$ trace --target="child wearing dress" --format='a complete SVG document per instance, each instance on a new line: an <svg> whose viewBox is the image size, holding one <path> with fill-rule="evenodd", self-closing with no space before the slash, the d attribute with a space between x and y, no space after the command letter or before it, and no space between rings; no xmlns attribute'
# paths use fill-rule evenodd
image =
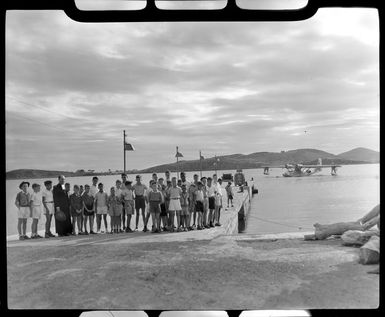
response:
<svg viewBox="0 0 385 317"><path fill-rule="evenodd" d="M94 197L90 191L90 187L87 183L85 186L85 190L82 196L83 208L84 228L84 232L87 236L88 233L87 228L87 221L89 220L90 235L91 234L96 234L93 230L94 222Z"/></svg>
<svg viewBox="0 0 385 317"><path fill-rule="evenodd" d="M54 213L54 205L52 187L52 181L48 180L44 182L45 188L46 189L42 191L42 200L44 208L44 213L46 217L45 232L45 238L55 237L56 236L52 234L50 230L51 226L52 217Z"/></svg>
<svg viewBox="0 0 385 317"><path fill-rule="evenodd" d="M121 195L117 196L115 192L115 187L111 187L110 192L110 196L108 196L108 213L110 217L110 220L111 234L115 233L120 233L120 229L119 231L121 217L122 207Z"/></svg>
<svg viewBox="0 0 385 317"><path fill-rule="evenodd" d="M29 239L29 238L26 234L26 230L27 220L30 214L30 195L27 190L31 183L23 181L19 186L21 190L17 195L16 197L15 204L18 210L18 223L17 227L19 235L19 240Z"/></svg>
<svg viewBox="0 0 385 317"><path fill-rule="evenodd" d="M42 196L41 192L40 191L40 185L35 183L32 186L33 191L31 195L30 204L30 216L32 219L31 231L32 231L31 235L31 239L42 238L37 232L38 222L41 216L43 207Z"/></svg>
<svg viewBox="0 0 385 317"><path fill-rule="evenodd" d="M70 196L70 207L72 222L73 234L76 235L76 231L75 229L77 225L78 230L78 234L81 235L83 234L82 230L81 221L81 217L83 206L82 197L80 194L79 188L78 184L73 186L73 191L74 191Z"/></svg>

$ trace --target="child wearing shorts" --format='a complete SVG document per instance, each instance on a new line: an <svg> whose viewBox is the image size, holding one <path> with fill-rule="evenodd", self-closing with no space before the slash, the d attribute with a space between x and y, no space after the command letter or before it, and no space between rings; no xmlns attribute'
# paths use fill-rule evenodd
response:
<svg viewBox="0 0 385 317"><path fill-rule="evenodd" d="M93 230L94 220L94 198L91 192L90 191L90 187L87 183L84 188L85 188L85 190L82 196L83 207L84 225L84 232L87 236L88 233L87 228L87 220L89 220L90 234L96 234Z"/></svg>
<svg viewBox="0 0 385 317"><path fill-rule="evenodd" d="M195 196L195 209L198 215L197 224L197 230L201 230L204 228L203 225L203 221L202 217L203 211L203 205L204 197L202 189L203 184L199 181L198 184L198 189L196 190L194 194Z"/></svg>
<svg viewBox="0 0 385 317"><path fill-rule="evenodd" d="M78 234L81 235L83 234L82 229L81 222L81 218L83 206L82 197L80 194L79 190L80 190L78 185L74 185L73 187L73 191L74 191L70 196L70 206L72 222L72 230L73 230L72 234L76 236L76 225L78 229Z"/></svg>
<svg viewBox="0 0 385 317"><path fill-rule="evenodd" d="M41 216L43 207L42 196L41 192L40 191L40 185L35 183L32 185L33 193L31 194L30 205L30 216L32 219L31 231L32 231L31 235L31 239L42 238L37 232L38 222Z"/></svg>
<svg viewBox="0 0 385 317"><path fill-rule="evenodd" d="M125 184L125 188L122 189L122 194L124 202L125 216L126 214L127 220L127 225L123 224L123 227L125 227L125 231L128 232L132 232L132 230L130 227L131 218L135 211L134 200L134 195L133 191L132 182L130 181L126 181Z"/></svg>
<svg viewBox="0 0 385 317"><path fill-rule="evenodd" d="M31 183L23 181L19 186L21 190L17 195L16 197L15 204L18 210L18 223L17 227L19 235L19 240L29 239L29 238L26 234L26 230L27 220L30 214L30 195L27 190Z"/></svg>
<svg viewBox="0 0 385 317"><path fill-rule="evenodd" d="M119 226L121 218L122 206L121 199L121 195L117 196L115 193L115 188L111 187L110 191L110 195L108 198L108 213L110 217L111 221L110 222L111 229L111 233L120 233L120 226Z"/></svg>
<svg viewBox="0 0 385 317"><path fill-rule="evenodd" d="M181 216L181 226L183 231L188 231L188 225L187 221L189 214L189 194L187 193L186 186L184 183L182 186L182 191L180 199L181 209L182 207Z"/></svg>
<svg viewBox="0 0 385 317"><path fill-rule="evenodd" d="M101 221L103 215L104 226L105 228L105 232L108 232L107 227L107 214L108 206L107 208L108 195L103 190L103 184L99 182L98 187L99 191L95 194L95 202L94 200L95 209L97 224L97 233L104 233L104 231L101 231Z"/></svg>
<svg viewBox="0 0 385 317"><path fill-rule="evenodd" d="M168 191L170 200L169 205L168 211L169 215L169 229L172 233L174 230L174 217L176 213L177 219L177 232L181 231L180 226L180 217L181 209L180 200L181 188L176 186L178 185L177 184L176 177L172 177L172 186Z"/></svg>
<svg viewBox="0 0 385 317"><path fill-rule="evenodd" d="M42 192L42 200L44 208L44 213L46 217L45 232L45 238L55 237L55 235L51 233L50 229L51 225L52 216L54 213L54 205L52 187L52 181L48 180L44 182L44 184L46 188Z"/></svg>
<svg viewBox="0 0 385 317"><path fill-rule="evenodd" d="M148 192L149 210L150 214L151 214L153 226L152 231L154 233L159 233L161 232L160 225L160 205L163 199L162 194L158 189L156 183L153 179L150 183L151 189L153 189Z"/></svg>

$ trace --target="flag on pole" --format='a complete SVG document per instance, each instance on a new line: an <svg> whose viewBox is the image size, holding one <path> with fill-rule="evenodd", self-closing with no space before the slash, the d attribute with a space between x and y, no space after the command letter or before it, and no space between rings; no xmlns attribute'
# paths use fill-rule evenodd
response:
<svg viewBox="0 0 385 317"><path fill-rule="evenodd" d="M183 155L178 151L175 156L176 157L183 157Z"/></svg>
<svg viewBox="0 0 385 317"><path fill-rule="evenodd" d="M125 151L133 151L135 150L132 144L128 143L125 143L124 146Z"/></svg>
<svg viewBox="0 0 385 317"><path fill-rule="evenodd" d="M200 160L204 160L204 158L200 153Z"/></svg>

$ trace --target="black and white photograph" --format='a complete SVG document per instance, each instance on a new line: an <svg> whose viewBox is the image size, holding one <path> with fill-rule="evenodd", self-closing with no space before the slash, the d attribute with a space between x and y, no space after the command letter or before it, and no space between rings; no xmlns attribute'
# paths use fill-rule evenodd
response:
<svg viewBox="0 0 385 317"><path fill-rule="evenodd" d="M73 19L63 10L7 10L5 16L5 124L6 276L8 309L94 310L84 313L83 317L142 316L143 310L170 310L162 317L193 316L227 316L226 310L243 310L242 316L263 316L252 311L281 310L289 313L268 316L310 316L307 311L314 309L375 309L379 308L380 208L380 47L379 10L373 7L336 7L320 7L310 18L294 21L170 21L80 22ZM158 10L203 10L213 12L224 9L229 1L243 10L295 10L307 6L307 0L206 0L185 1L155 0ZM138 12L146 6L146 0L75 0L76 7L82 11L125 10Z"/></svg>

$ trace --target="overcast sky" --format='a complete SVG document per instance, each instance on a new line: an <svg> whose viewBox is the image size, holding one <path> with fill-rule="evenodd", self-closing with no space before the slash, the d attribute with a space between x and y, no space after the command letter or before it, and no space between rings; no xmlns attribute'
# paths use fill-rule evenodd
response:
<svg viewBox="0 0 385 317"><path fill-rule="evenodd" d="M10 11L6 17L6 169L29 168L66 170L93 169L97 171L123 169L123 128L128 135L127 140L135 146L136 151L127 153L127 169L138 169L175 161L175 145L186 159L197 159L200 149L205 157L225 154L288 150L302 148L315 148L337 154L360 146L379 151L379 36L377 11L373 9L347 9L320 9L313 18L300 22L212 23L121 23L99 24L73 22L61 11Z"/></svg>

